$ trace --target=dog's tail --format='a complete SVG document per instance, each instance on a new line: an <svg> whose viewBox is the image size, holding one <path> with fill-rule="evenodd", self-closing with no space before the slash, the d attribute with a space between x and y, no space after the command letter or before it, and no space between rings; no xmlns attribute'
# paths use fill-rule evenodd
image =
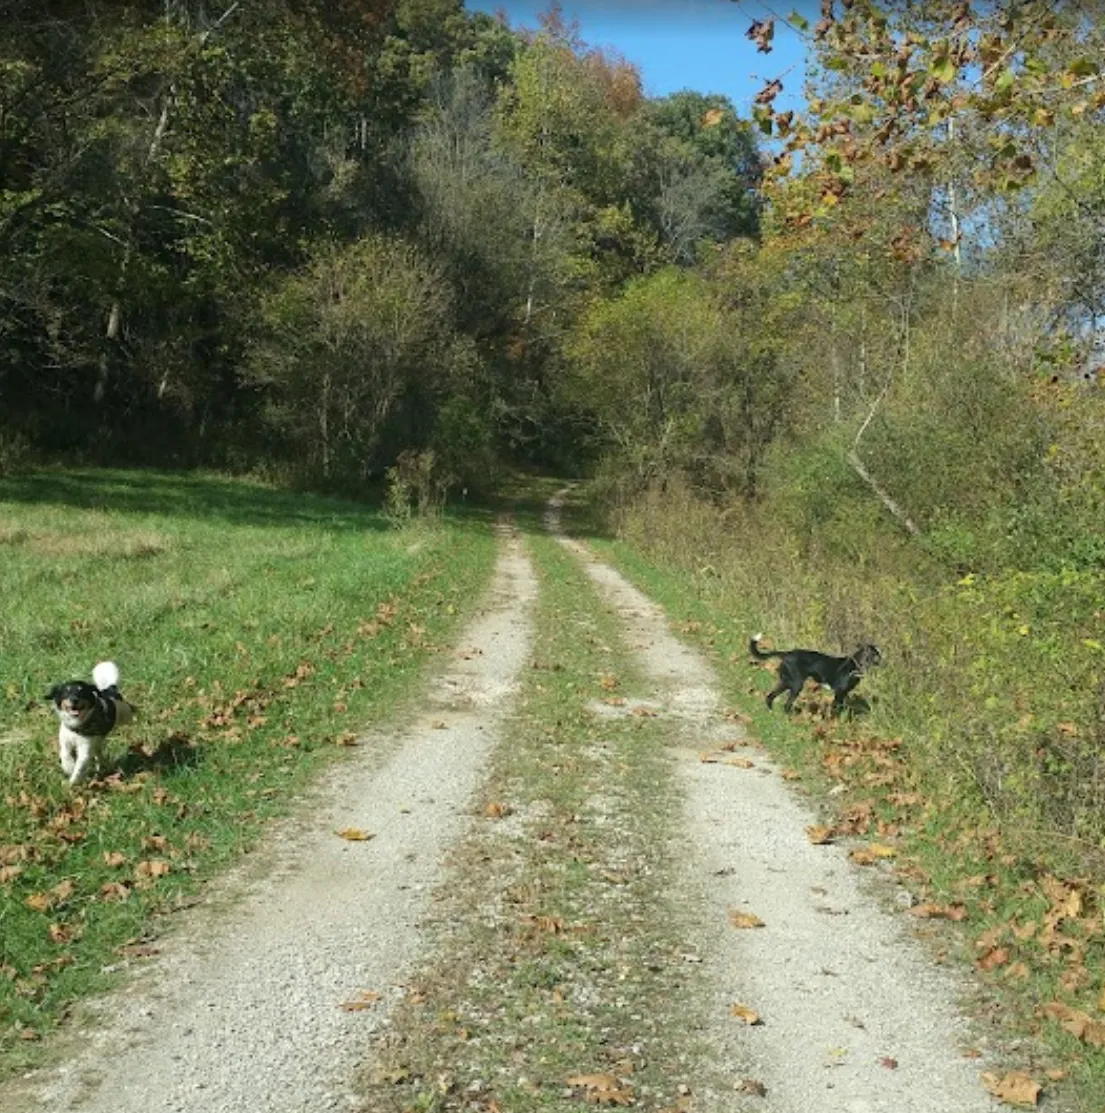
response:
<svg viewBox="0 0 1105 1113"><path fill-rule="evenodd" d="M96 664L92 672L93 681L98 690L104 691L117 687L119 682L119 669L113 661L103 661Z"/></svg>
<svg viewBox="0 0 1105 1113"><path fill-rule="evenodd" d="M778 657L782 657L784 654L778 651L764 651L759 648L759 641L763 638L763 633L757 633L750 639L749 646L749 651L752 656L761 660L765 660Z"/></svg>

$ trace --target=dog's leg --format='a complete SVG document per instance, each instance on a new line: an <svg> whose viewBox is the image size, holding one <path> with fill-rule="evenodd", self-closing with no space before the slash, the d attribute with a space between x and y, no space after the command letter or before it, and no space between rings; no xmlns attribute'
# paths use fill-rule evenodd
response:
<svg viewBox="0 0 1105 1113"><path fill-rule="evenodd" d="M75 749L70 738L65 735L59 735L59 754L62 770L66 777L70 778L74 770L76 759Z"/></svg>
<svg viewBox="0 0 1105 1113"><path fill-rule="evenodd" d="M773 709L773 704L776 698L784 692L788 690L788 686L784 681L780 680L775 687L766 695L766 704L769 710Z"/></svg>
<svg viewBox="0 0 1105 1113"><path fill-rule="evenodd" d="M92 740L81 736L77 742L77 759L69 778L70 785L75 785L85 778L91 765L94 756Z"/></svg>

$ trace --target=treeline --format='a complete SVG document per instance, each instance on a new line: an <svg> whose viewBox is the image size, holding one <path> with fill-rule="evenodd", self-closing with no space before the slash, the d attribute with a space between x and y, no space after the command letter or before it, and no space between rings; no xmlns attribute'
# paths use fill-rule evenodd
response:
<svg viewBox="0 0 1105 1113"><path fill-rule="evenodd" d="M523 34L451 0L92 0L7 0L0 19L0 240L0 468L29 460L205 465L258 470L306 482L353 485L378 477L404 452L431 450L443 476L471 485L487 481L501 460L579 470L606 439L587 390L569 386L570 341L578 322L633 281L671 267L690 274L706 247L756 235L761 161L752 132L723 97L687 93L649 101L633 66L583 45L553 10L539 32Z"/></svg>

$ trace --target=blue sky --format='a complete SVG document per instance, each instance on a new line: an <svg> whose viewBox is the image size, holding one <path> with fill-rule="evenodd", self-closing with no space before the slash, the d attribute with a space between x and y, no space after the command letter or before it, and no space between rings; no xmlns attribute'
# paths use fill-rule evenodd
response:
<svg viewBox="0 0 1105 1113"><path fill-rule="evenodd" d="M785 24L784 17L797 10L814 24L819 17L817 0L780 0L779 5L748 0L560 0L564 18L578 22L581 37L587 45L617 52L640 68L646 96L662 96L683 89L728 95L740 116L750 116L753 97L769 79L782 78L784 90L775 103L781 109L800 107L805 47L800 36ZM548 0L466 0L466 8L493 13L504 11L512 27L538 27L537 13L549 9ZM752 21L768 19L773 13L777 16L772 53L761 54L745 35Z"/></svg>

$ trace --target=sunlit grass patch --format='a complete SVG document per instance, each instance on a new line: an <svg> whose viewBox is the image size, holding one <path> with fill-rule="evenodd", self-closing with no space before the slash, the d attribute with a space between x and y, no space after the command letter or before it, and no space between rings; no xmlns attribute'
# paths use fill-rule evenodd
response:
<svg viewBox="0 0 1105 1113"><path fill-rule="evenodd" d="M417 535L386 528L375 511L360 505L196 476L181 479L156 473L53 473L0 483L0 521L14 542L4 549L5 606L0 615L0 1040L7 1069L20 1063L73 999L102 986L127 955L128 941L147 932L151 915L185 902L196 883L256 841L266 818L285 810L315 769L345 753L363 728L390 714L481 593L493 562L494 542L484 524L443 521ZM94 663L107 657L119 663L123 692L139 709L137 722L110 735L106 767L98 781L72 791L62 776L56 752L56 719L42 697L53 682L89 675Z"/></svg>

